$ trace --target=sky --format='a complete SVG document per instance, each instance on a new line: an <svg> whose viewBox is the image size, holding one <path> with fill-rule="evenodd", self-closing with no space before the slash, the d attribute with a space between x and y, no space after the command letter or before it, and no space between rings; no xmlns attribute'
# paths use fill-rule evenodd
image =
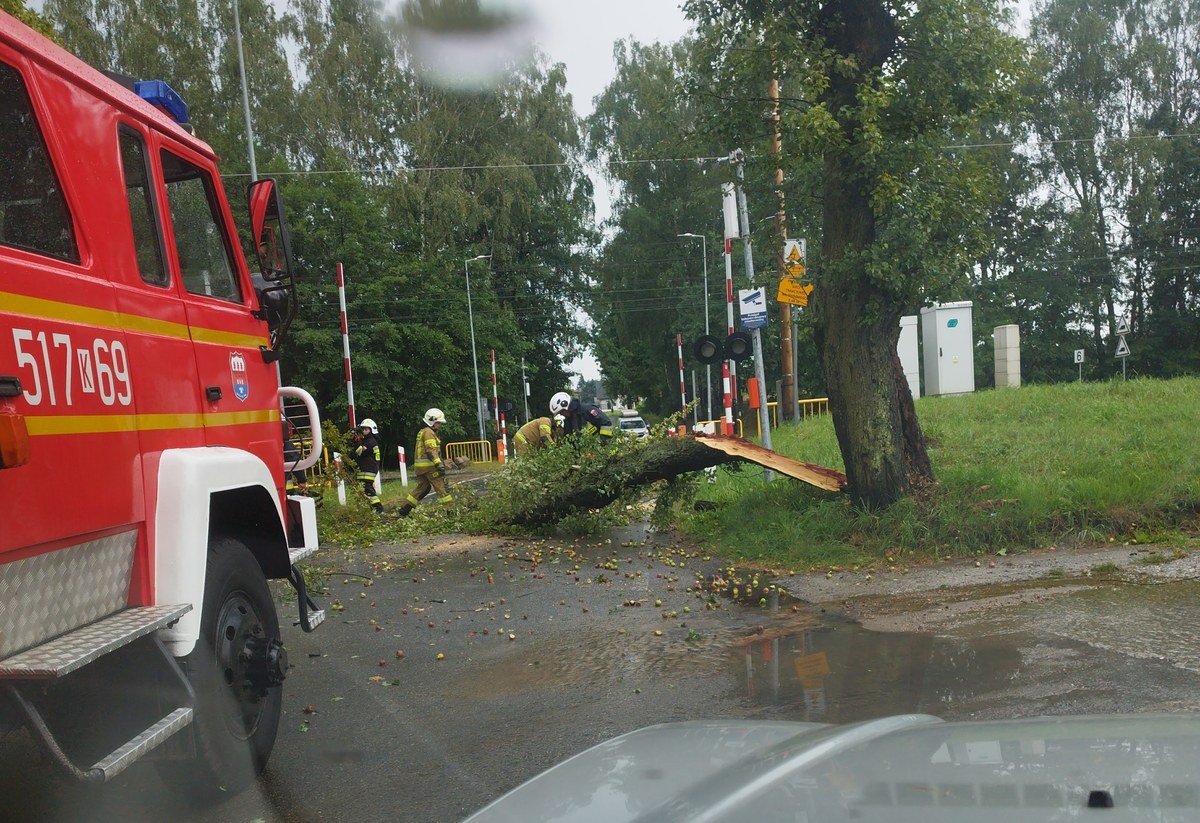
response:
<svg viewBox="0 0 1200 823"><path fill-rule="evenodd" d="M676 1L667 0L523 0L535 18L534 36L551 61L565 64L568 90L578 113L583 116L593 112L593 98L601 93L614 76L613 43L630 36L641 43L674 42L686 34L689 26ZM599 379L599 365L589 352L567 365L568 370L581 374L584 379ZM608 215L607 185L596 179L598 219Z"/></svg>
<svg viewBox="0 0 1200 823"><path fill-rule="evenodd" d="M534 36L552 61L565 63L567 70L567 85L578 112L584 116L592 111L592 99L601 92L614 75L613 42L631 36L642 43L673 42L687 33L688 25L678 4L672 0L543 0L522 0L536 18Z"/></svg>

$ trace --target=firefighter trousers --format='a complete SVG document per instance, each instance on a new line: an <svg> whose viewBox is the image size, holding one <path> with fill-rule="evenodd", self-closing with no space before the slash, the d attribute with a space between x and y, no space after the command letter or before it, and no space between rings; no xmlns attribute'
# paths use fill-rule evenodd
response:
<svg viewBox="0 0 1200 823"><path fill-rule="evenodd" d="M440 473L434 471L417 475L417 484L414 490L406 495L406 501L407 505L414 507L432 490L438 492L439 502L450 503L453 499L444 478Z"/></svg>
<svg viewBox="0 0 1200 823"><path fill-rule="evenodd" d="M380 497L376 492L375 483L375 476L361 473L356 478L361 482L363 491L373 509L380 513L383 509Z"/></svg>

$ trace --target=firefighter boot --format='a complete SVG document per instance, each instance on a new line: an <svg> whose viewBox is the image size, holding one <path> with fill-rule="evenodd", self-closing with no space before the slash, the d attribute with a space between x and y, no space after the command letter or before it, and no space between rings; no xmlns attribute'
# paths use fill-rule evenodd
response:
<svg viewBox="0 0 1200 823"><path fill-rule="evenodd" d="M376 514L382 516L384 512L383 506L381 502L373 502L372 506Z"/></svg>
<svg viewBox="0 0 1200 823"><path fill-rule="evenodd" d="M413 507L411 504L406 502L402 506L397 512L397 516L401 518L406 517L412 511Z"/></svg>

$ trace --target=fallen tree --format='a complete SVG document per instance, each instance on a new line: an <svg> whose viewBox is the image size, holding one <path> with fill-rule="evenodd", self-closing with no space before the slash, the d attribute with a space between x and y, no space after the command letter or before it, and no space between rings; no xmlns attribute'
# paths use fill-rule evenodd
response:
<svg viewBox="0 0 1200 823"><path fill-rule="evenodd" d="M846 476L838 471L788 458L739 438L688 436L650 438L608 449L597 438L589 437L514 461L494 490L500 499L490 501L489 510L493 526L536 527L550 525L577 511L603 508L640 487L723 464L753 462L829 491L838 492L845 486Z"/></svg>

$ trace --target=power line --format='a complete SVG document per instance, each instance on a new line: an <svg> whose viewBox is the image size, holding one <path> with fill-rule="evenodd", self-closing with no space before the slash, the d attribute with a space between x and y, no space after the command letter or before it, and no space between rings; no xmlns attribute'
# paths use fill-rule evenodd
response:
<svg viewBox="0 0 1200 823"><path fill-rule="evenodd" d="M321 170L317 169L278 171L264 171L263 175L273 177L311 175L315 176L353 174L364 176L392 176L406 174L423 174L432 172L501 170L555 168L592 165L585 161L573 160L547 163L516 163L434 166L383 168L338 169ZM604 165L617 166L664 163L693 163L697 164L724 160L725 156L713 157L698 157L681 158L650 158L617 160L611 159L604 161ZM225 178L238 178L249 177L248 173L237 172L221 175Z"/></svg>

